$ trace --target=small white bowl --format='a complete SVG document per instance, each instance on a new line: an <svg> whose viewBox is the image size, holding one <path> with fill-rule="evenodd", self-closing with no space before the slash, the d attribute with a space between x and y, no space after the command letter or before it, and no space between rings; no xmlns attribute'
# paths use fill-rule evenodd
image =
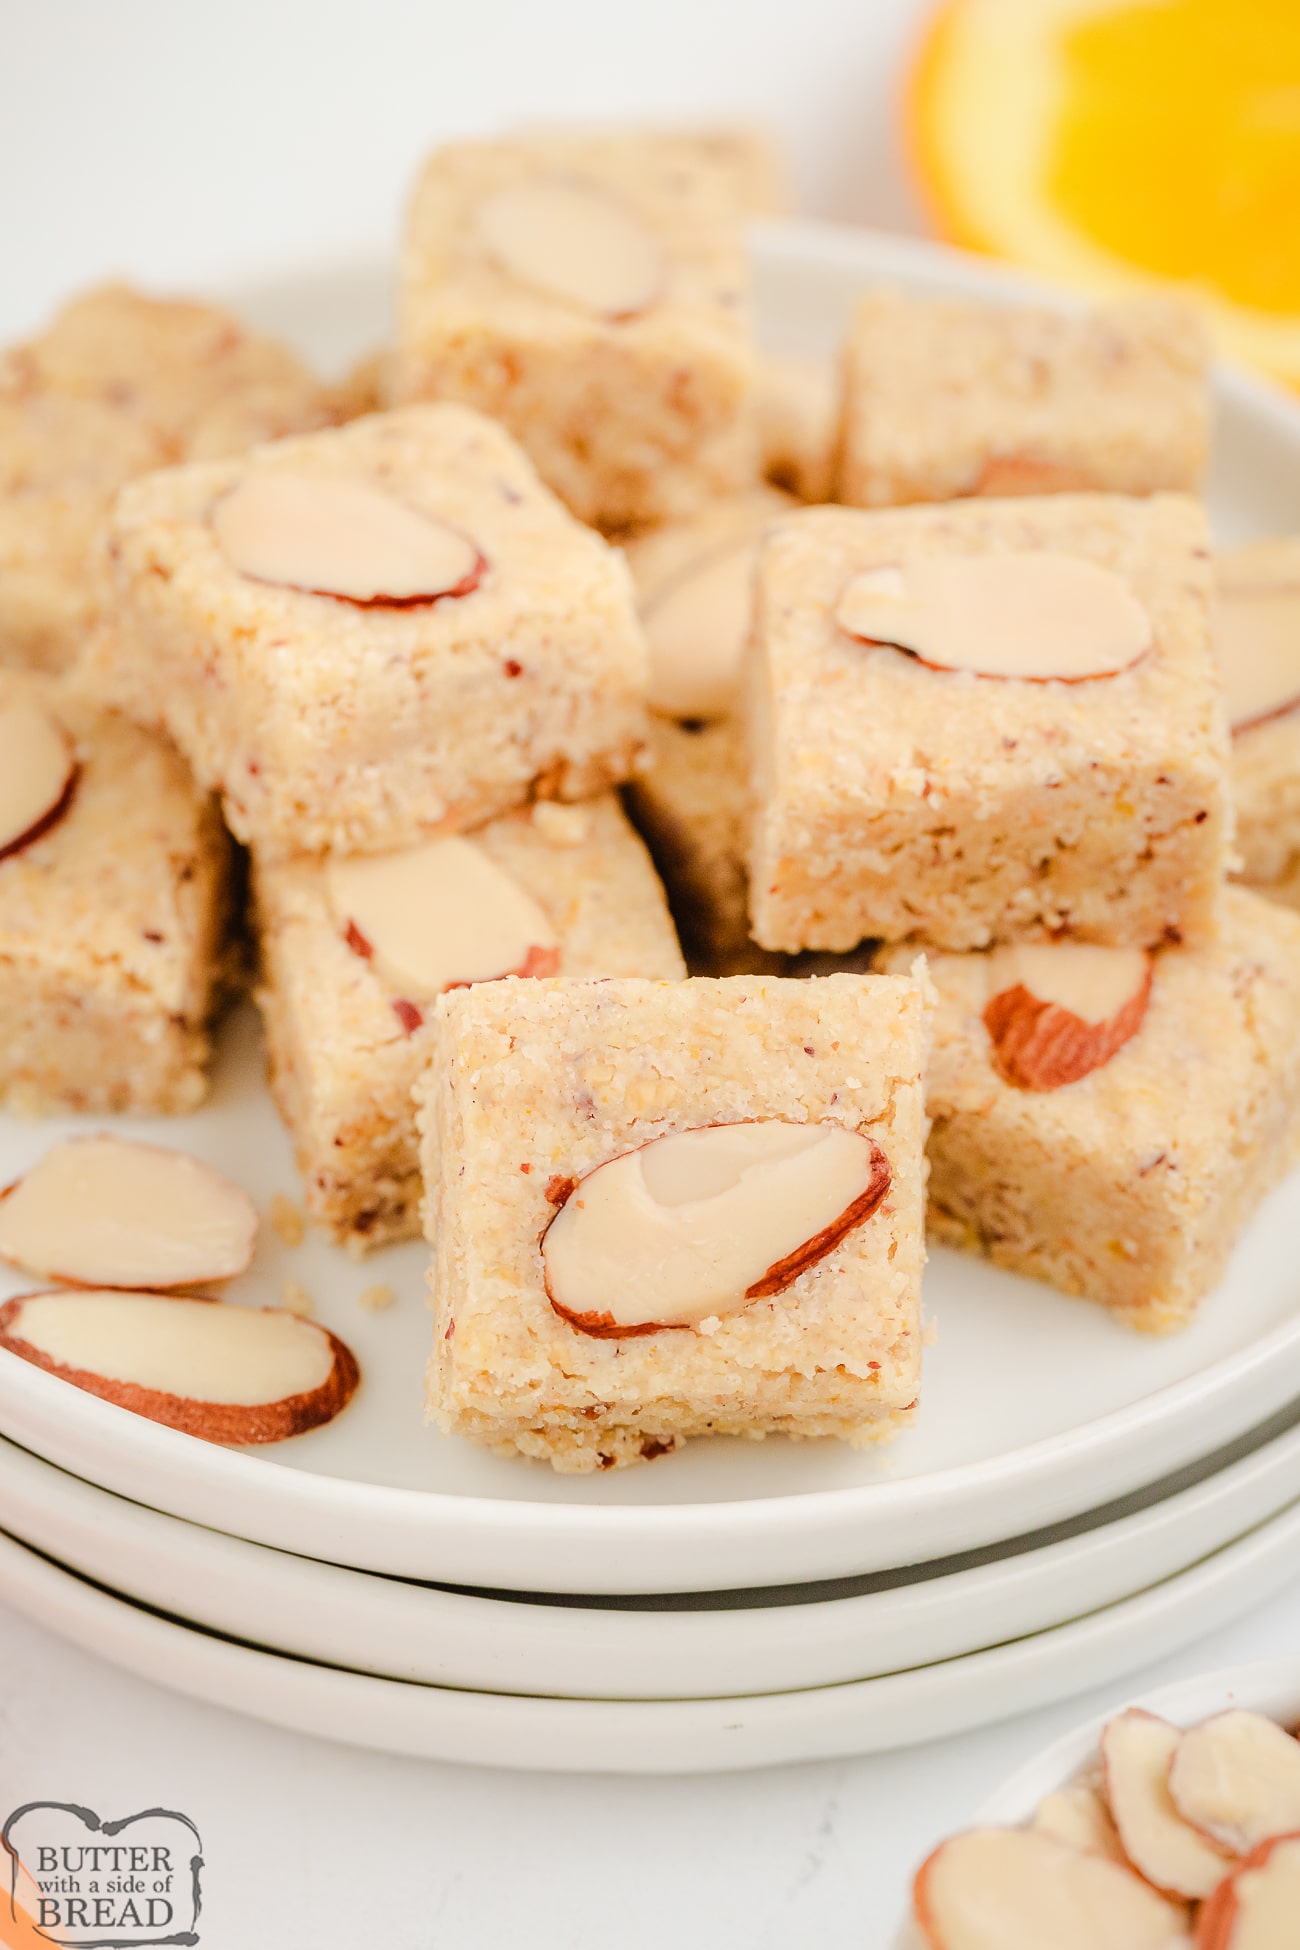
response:
<svg viewBox="0 0 1300 1950"><path fill-rule="evenodd" d="M1066 1734L1023 1765L982 1803L973 1817L973 1823L1009 1826L1028 1822L1044 1797L1067 1783L1097 1751L1100 1734L1107 1721L1125 1705L1138 1705L1185 1728L1230 1708L1247 1708L1270 1716L1293 1730L1300 1722L1300 1655L1277 1660L1249 1663L1182 1680L1137 1699L1121 1701L1111 1712L1095 1718Z"/></svg>
<svg viewBox="0 0 1300 1950"><path fill-rule="evenodd" d="M1097 1752L1102 1729L1113 1715L1128 1706L1140 1706L1186 1729L1228 1708L1245 1708L1268 1715L1291 1729L1300 1724L1300 1655L1244 1664L1185 1679L1134 1699L1121 1698L1109 1712L1094 1717L1064 1735L1022 1765L981 1803L966 1826L1020 1826L1031 1819L1043 1798L1067 1784ZM910 1914L910 1909L893 1941L892 1950L926 1950Z"/></svg>

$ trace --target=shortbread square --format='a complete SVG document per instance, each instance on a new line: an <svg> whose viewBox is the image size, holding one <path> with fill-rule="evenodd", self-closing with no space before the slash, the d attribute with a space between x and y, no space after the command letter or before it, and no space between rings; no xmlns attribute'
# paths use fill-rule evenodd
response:
<svg viewBox="0 0 1300 1950"><path fill-rule="evenodd" d="M412 1089L428 1060L433 1035L432 1000L386 970L382 941L370 943L332 897L330 870L319 857L255 864L255 882L262 961L260 1002L266 1026L273 1093L294 1141L308 1212L336 1240L357 1249L419 1234L421 1186ZM541 802L479 828L467 840L535 901L549 927L547 964L570 976L642 976L674 981L686 973L664 896L646 854L610 793L577 807Z"/></svg>
<svg viewBox="0 0 1300 1950"><path fill-rule="evenodd" d="M365 417L342 429L263 446L242 458L163 472L128 487L119 498L108 547L118 614L92 645L85 669L113 702L170 733L203 784L221 791L231 829L266 855L382 849L477 824L533 795L579 798L627 775L644 734L645 654L625 565L617 553L564 512L504 430L463 407L442 404Z"/></svg>
<svg viewBox="0 0 1300 1950"><path fill-rule="evenodd" d="M1219 554L1217 561L1216 643L1232 734L1232 782L1240 879L1266 897L1300 909L1300 538L1290 537L1250 544Z"/></svg>
<svg viewBox="0 0 1300 1950"><path fill-rule="evenodd" d="M337 414L333 397L288 349L215 307L147 296L115 284L85 293L65 307L42 334L0 355L0 659L54 669L73 663L98 612L100 589L94 566L94 544L109 515L114 494L126 481L176 461L238 452L259 441L328 424Z"/></svg>
<svg viewBox="0 0 1300 1950"><path fill-rule="evenodd" d="M1037 307L913 296L882 288L860 301L846 345L839 499L854 506L881 507L975 495L1003 496L1089 490L1134 494L1197 489L1206 468L1209 436L1206 340L1196 316L1186 307L1163 301L1140 301L1073 316Z"/></svg>
<svg viewBox="0 0 1300 1950"><path fill-rule="evenodd" d="M707 724L683 724L652 717L647 768L625 789L631 817L645 838L668 892L693 972L711 975L782 972L786 961L757 947L749 936L746 844L749 821L748 771L742 724L734 718Z"/></svg>
<svg viewBox="0 0 1300 1950"><path fill-rule="evenodd" d="M1187 497L1052 496L879 511L810 509L787 518L769 535L759 559L754 653L747 668L756 807L750 860L753 936L767 949L842 951L871 936L964 950L1001 939L1071 935L1105 944L1192 940L1211 932L1230 836L1227 733L1209 635L1210 551L1203 511ZM970 607L946 615L983 669L953 667L954 650L916 655L850 631L853 596L867 585L897 589L983 577L981 639L972 652ZM1059 669L1062 641L1089 650L1095 611L1077 600L1078 586L1134 633L1113 651L1122 667L1067 681L1000 673L1009 646L1038 651L1040 669ZM1041 559L1061 595L1026 617L1006 605Z"/></svg>
<svg viewBox="0 0 1300 1950"><path fill-rule="evenodd" d="M720 500L693 517L653 529L623 543L649 651L648 702L652 711L683 722L710 722L733 715L740 708L742 661L752 630L754 573L761 541L769 529L798 505L787 495L766 485L739 496Z"/></svg>
<svg viewBox="0 0 1300 1950"><path fill-rule="evenodd" d="M448 145L432 154L414 190L402 252L398 340L393 381L397 400L455 399L499 419L521 443L545 480L581 519L611 529L674 518L751 484L759 466L753 394L755 366L742 226L753 192L736 154L691 135L556 133Z"/></svg>
<svg viewBox="0 0 1300 1950"><path fill-rule="evenodd" d="M743 977L682 983L539 981L484 984L444 996L435 1007L432 1059L419 1093L435 1323L428 1407L443 1429L574 1472L652 1460L694 1434L838 1436L863 1445L901 1428L918 1395L924 1179L922 1082L930 1003L924 978L837 975L809 982ZM746 1180L734 1147L795 1147ZM610 1220L608 1273L592 1228Z"/></svg>
<svg viewBox="0 0 1300 1950"><path fill-rule="evenodd" d="M929 1223L932 1237L1111 1308L1122 1323L1152 1334L1181 1329L1220 1279L1239 1233L1266 1194L1300 1158L1300 918L1244 889L1227 888L1223 896L1221 938L1194 948L1168 948L1156 954L1147 1008L1138 1030L1101 1066L1059 1087L1029 1087L1007 1080L984 1015L990 1001L989 955L931 956L929 966L939 997L927 1091L930 1133ZM885 969L907 961L907 951L894 949L882 958Z"/></svg>
<svg viewBox="0 0 1300 1950"><path fill-rule="evenodd" d="M28 837L7 833L0 863L0 1100L17 1112L188 1112L206 1094L210 1019L220 990L230 898L230 848L214 802L195 785L173 748L115 714L103 712L47 673L0 673L0 745L5 745L5 807L11 805L21 754L44 742L67 741L68 787Z"/></svg>

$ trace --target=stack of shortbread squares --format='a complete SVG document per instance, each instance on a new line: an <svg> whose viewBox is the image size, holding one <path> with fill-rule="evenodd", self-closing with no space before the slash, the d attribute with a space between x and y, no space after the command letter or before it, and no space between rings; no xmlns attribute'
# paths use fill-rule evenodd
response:
<svg viewBox="0 0 1300 1950"><path fill-rule="evenodd" d="M1219 1277L1243 1222L1300 1151L1300 917L1281 904L1300 889L1300 543L1259 544L1216 562L1201 504L1209 412L1199 331L1179 308L1151 302L1084 316L870 292L853 317L838 380L757 351L744 226L782 204L781 172L761 137L726 131L548 134L439 149L415 186L401 256L398 340L339 389L211 309L95 293L0 366L0 409L40 461L0 507L0 750L45 753L0 821L0 1086L26 1107L188 1109L200 1096L235 882L227 831L248 850L272 1091L294 1139L309 1215L355 1253L424 1230L433 1248L430 1408L445 1431L580 1471L657 1458L693 1434L888 1436L917 1408L925 1230L1159 1332L1182 1325Z"/></svg>

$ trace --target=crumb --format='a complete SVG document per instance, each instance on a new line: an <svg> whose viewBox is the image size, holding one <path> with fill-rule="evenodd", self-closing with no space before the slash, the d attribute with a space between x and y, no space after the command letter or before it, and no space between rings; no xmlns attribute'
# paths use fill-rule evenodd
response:
<svg viewBox="0 0 1300 1950"><path fill-rule="evenodd" d="M937 1320L929 1319L924 1322L921 1337L922 1345L927 1348L936 1346L939 1341L939 1329Z"/></svg>
<svg viewBox="0 0 1300 1950"><path fill-rule="evenodd" d="M283 1244L289 1247L296 1247L302 1244L305 1234L305 1222L301 1210L290 1198L278 1192L272 1199L268 1215L271 1226Z"/></svg>
<svg viewBox="0 0 1300 1950"><path fill-rule="evenodd" d="M295 1280L286 1280L281 1291L281 1306L290 1312L303 1316L311 1316L314 1312L314 1305L311 1295L301 1283Z"/></svg>
<svg viewBox="0 0 1300 1950"><path fill-rule="evenodd" d="M397 1296L393 1288L386 1284L378 1283L365 1288L358 1296L358 1304L364 1309L371 1312L379 1312L389 1309L395 1304Z"/></svg>

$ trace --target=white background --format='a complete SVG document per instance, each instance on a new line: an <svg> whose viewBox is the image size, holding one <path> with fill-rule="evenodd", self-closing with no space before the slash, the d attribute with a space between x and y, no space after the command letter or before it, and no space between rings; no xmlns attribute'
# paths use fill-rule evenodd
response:
<svg viewBox="0 0 1300 1950"><path fill-rule="evenodd" d="M200 291L389 248L412 167L432 140L521 118L746 115L770 120L790 144L801 210L908 229L919 221L899 159L893 89L921 9L911 0L548 0L464 0L401 4L393 0L0 0L0 334L27 330L75 287L110 273ZM156 1803L186 1810L202 1830L207 1860L203 1950L665 1950L747 1945L756 1950L883 1950L898 1919L910 1870L938 1834L961 1823L1000 1776L1074 1720L1114 1703L1116 1689L979 1734L873 1760L689 1780L550 1779L394 1761L272 1731L149 1687L53 1641L0 1607L0 1805L44 1797L88 1802L106 1817ZM1211 1665L1294 1651L1300 1622L1300 1585L1237 1628L1135 1677L1132 1691Z"/></svg>

